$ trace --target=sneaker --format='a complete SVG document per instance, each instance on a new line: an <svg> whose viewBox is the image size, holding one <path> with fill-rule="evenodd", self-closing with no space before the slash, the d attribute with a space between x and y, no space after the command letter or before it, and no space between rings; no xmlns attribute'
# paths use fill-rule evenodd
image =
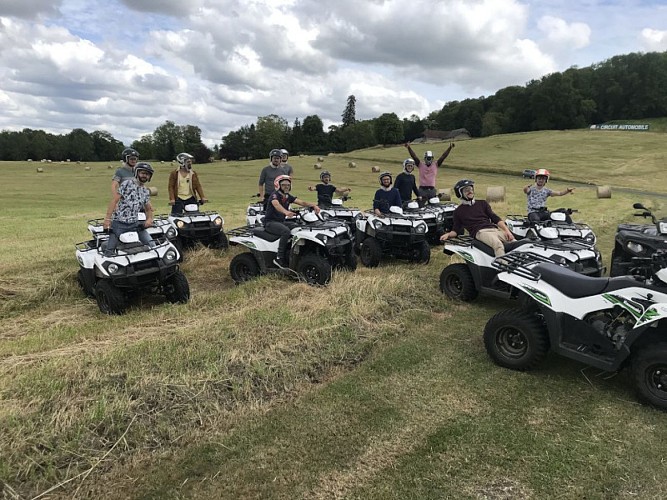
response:
<svg viewBox="0 0 667 500"><path fill-rule="evenodd" d="M284 268L288 266L286 264L284 260L285 259L279 258L281 257L276 257L273 261L273 262L276 266L280 268Z"/></svg>

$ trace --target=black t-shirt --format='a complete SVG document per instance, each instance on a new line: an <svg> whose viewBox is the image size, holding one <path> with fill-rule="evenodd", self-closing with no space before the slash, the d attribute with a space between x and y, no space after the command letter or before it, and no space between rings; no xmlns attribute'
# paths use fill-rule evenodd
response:
<svg viewBox="0 0 667 500"><path fill-rule="evenodd" d="M336 190L336 187L330 184L318 184L315 186L317 193L318 197L317 201L318 205L331 205L333 196Z"/></svg>
<svg viewBox="0 0 667 500"><path fill-rule="evenodd" d="M282 207L288 210L290 205L297 199L290 194L286 195L279 191L275 191L269 196L266 209L266 213L264 219L265 222L274 221L283 223L286 216L277 210L273 205L273 200L277 200Z"/></svg>
<svg viewBox="0 0 667 500"><path fill-rule="evenodd" d="M411 200L411 196L413 192L418 196L418 192L416 184L416 180L414 175L408 174L403 172L397 175L394 186L399 192L403 202Z"/></svg>

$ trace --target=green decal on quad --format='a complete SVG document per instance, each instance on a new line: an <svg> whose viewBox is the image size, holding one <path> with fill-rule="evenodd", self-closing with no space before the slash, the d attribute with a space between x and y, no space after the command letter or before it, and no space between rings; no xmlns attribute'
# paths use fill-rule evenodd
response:
<svg viewBox="0 0 667 500"><path fill-rule="evenodd" d="M551 307L551 302L549 298L546 294L541 291L527 285L522 286L526 293L539 302L544 304Z"/></svg>
<svg viewBox="0 0 667 500"><path fill-rule="evenodd" d="M460 251L459 254L464 260L475 263L474 262L474 259L472 255L464 251Z"/></svg>
<svg viewBox="0 0 667 500"><path fill-rule="evenodd" d="M621 307L625 309L632 314L635 318L639 319L642 315L643 311L632 306L627 299L611 294L602 294L604 298L613 304Z"/></svg>

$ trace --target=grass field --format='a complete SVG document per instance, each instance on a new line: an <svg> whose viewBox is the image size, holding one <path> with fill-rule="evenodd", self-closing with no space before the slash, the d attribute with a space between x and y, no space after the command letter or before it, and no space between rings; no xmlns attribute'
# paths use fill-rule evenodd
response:
<svg viewBox="0 0 667 500"><path fill-rule="evenodd" d="M437 246L427 267L387 261L378 268L336 273L328 288L316 288L278 278L264 278L236 287L227 273L235 248L226 253L201 248L187 254L183 267L192 288L192 302L179 307L148 298L121 317L106 317L77 289L74 243L87 239L86 220L103 215L110 193L108 164L0 163L11 188L0 204L0 498L666 498L667 454L665 414L637 404L624 371L613 376L551 355L536 372L517 373L494 366L485 355L481 334L487 319L508 304L488 297L467 305L446 300L438 290L438 274L450 260ZM550 200L550 206L579 208L576 218L594 227L607 266L617 223L633 219L631 205L637 200L664 212L666 191L664 134L588 130L507 135L459 142L438 174L438 187L451 187L459 178L474 178L481 199L489 186L506 186L507 200L493 206L500 215L525 212L523 168L549 167L556 190L577 182L575 195ZM196 165L212 208L221 211L227 228L241 226L264 161ZM334 185L352 187L353 205L368 209L378 181L372 165L398 173L407 150L394 146L325 157L323 167L332 172ZM294 194L315 201L307 186L317 182L316 157L290 158L295 169ZM166 183L172 165L155 163L156 209L167 212ZM597 199L595 187L586 183L612 185L612 199ZM430 148L438 156L447 143L415 144L418 155ZM622 188L642 189L646 194L625 193Z"/></svg>

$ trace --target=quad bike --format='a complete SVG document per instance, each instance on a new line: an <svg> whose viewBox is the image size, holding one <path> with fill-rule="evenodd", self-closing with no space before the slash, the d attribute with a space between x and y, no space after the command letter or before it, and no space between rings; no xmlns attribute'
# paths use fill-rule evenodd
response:
<svg viewBox="0 0 667 500"><path fill-rule="evenodd" d="M427 223L418 218L405 215L400 207L392 206L389 214L378 216L371 210L366 212L367 216L356 220L356 230L355 245L358 250L362 263L367 267L375 267L379 265L381 259L389 256L414 262L426 264L430 261L430 248L426 240L428 229Z"/></svg>
<svg viewBox="0 0 667 500"><path fill-rule="evenodd" d="M333 219L342 221L348 224L353 236L356 230L356 221L362 218L363 214L358 208L346 207L343 204L348 200L352 198L344 194L341 198L333 198L329 204L324 205L320 205L321 210L320 214L324 220Z"/></svg>
<svg viewBox="0 0 667 500"><path fill-rule="evenodd" d="M495 262L499 270L498 279L529 297L534 307L499 312L488 321L484 330L484 344L491 359L500 366L521 371L536 368L550 349L558 354L608 372L616 372L627 366L638 397L643 401L667 412L667 285L666 253L662 253L652 261L651 279L645 280L627 276L611 278L604 277L594 278L583 276L556 264L540 263L528 266L514 258L514 253L498 258Z"/></svg>
<svg viewBox="0 0 667 500"><path fill-rule="evenodd" d="M155 247L146 246L140 240L136 231L121 234L115 255L104 256L107 240L99 238L76 244L76 255L80 268L77 275L77 281L86 295L96 298L100 311L106 314L122 314L137 292L164 295L171 303L187 303L190 297L189 285L185 276L180 270L178 264L180 256L178 250L167 238L161 237L154 240Z"/></svg>
<svg viewBox="0 0 667 500"><path fill-rule="evenodd" d="M246 224L249 226L261 226L263 218L265 214L265 209L263 201L257 201L249 204L246 210ZM254 195L253 198L260 196L258 195Z"/></svg>
<svg viewBox="0 0 667 500"><path fill-rule="evenodd" d="M278 254L279 236L266 232L264 228L247 226L229 230L230 244L247 247L248 251L235 255L230 264L230 273L233 280L238 284L265 274L281 274L305 280L309 284L325 285L330 281L333 267L355 270L357 263L353 248L351 234L348 227L344 222L333 220L324 220L313 212L302 209L293 220L297 225L291 231L292 235L287 267L279 267L274 261Z"/></svg>
<svg viewBox="0 0 667 500"><path fill-rule="evenodd" d="M652 224L640 224L624 223L618 225L611 260L610 276L619 276L633 273L634 262L633 258L637 257L644 258L649 257L659 250L667 249L667 218L658 219L651 210L639 203L634 203L633 208L642 211L634 215L638 217L651 217Z"/></svg>
<svg viewBox="0 0 667 500"><path fill-rule="evenodd" d="M439 197L433 197L426 202L424 206L420 206L416 201L407 202L404 207L404 215L423 220L427 225L428 230L426 238L429 243L433 245L440 245L440 236L451 230L453 225L453 213L457 206L453 203L441 204Z"/></svg>
<svg viewBox="0 0 667 500"><path fill-rule="evenodd" d="M493 264L495 257L493 249L484 243L469 236L459 236L445 241L444 253L448 255L459 255L465 263L453 263L444 268L440 276L440 291L450 298L465 301L473 301L480 293L505 298L516 298L511 288L497 279L498 270ZM604 272L600 253L594 246L576 240L566 241L555 240L551 241L539 241L524 239L508 243L504 246L509 254L529 253L531 259L563 265L580 274L591 276L601 276Z"/></svg>
<svg viewBox="0 0 667 500"><path fill-rule="evenodd" d="M183 248L191 248L198 242L215 249L227 249L229 245L227 237L223 231L224 219L217 211L200 211L199 206L205 203L200 200L198 202L185 205L183 213L178 215L169 215L168 218L178 228L178 236Z"/></svg>
<svg viewBox="0 0 667 500"><path fill-rule="evenodd" d="M523 215L508 215L504 221L516 239L530 238L543 240L558 238L562 240L573 239L580 239L589 244L596 244L596 236L591 228L587 224L567 221L567 217L578 210L561 208L550 212L550 220L535 222L529 221L528 217Z"/></svg>

